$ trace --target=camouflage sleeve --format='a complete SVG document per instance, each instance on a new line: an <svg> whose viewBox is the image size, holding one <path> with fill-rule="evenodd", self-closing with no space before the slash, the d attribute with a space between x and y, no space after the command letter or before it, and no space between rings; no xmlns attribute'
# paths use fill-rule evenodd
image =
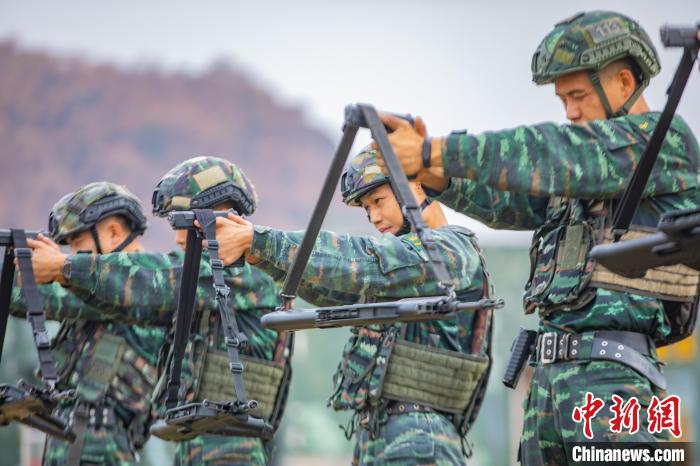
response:
<svg viewBox="0 0 700 466"><path fill-rule="evenodd" d="M47 320L82 319L97 321L102 321L109 320L109 316L105 315L100 309L87 303L73 293L57 283L42 285L37 286L41 300L43 304ZM26 317L26 301L21 289L14 285L12 292L12 297L10 307L11 314L17 317Z"/></svg>
<svg viewBox="0 0 700 466"><path fill-rule="evenodd" d="M493 228L514 229L523 229L527 230L536 228L543 223L546 215L546 209L549 197L534 197L526 194L507 191L501 191L465 178L451 178L449 186L441 193L435 196L435 199L458 212L474 218Z"/></svg>
<svg viewBox="0 0 700 466"><path fill-rule="evenodd" d="M408 297L437 295L441 293L428 267L427 256L416 235L412 233L398 237L386 234L381 237L340 235L327 231L321 231L304 273L299 295L313 304L344 304L399 299ZM481 273L478 253L456 234L447 228L433 230L433 234L458 291L480 285ZM286 271L290 267L303 236L303 232L289 232L256 226L251 250L252 254L262 259L261 267Z"/></svg>
<svg viewBox="0 0 700 466"><path fill-rule="evenodd" d="M183 254L174 252L169 254L153 253L119 253L99 255L79 254L73 256L69 284L76 293L90 301L97 301L106 314L123 322L159 326L171 324L177 306ZM239 268L227 268L225 272L226 281L231 288L230 298L237 310L273 309L278 302L274 287L262 282L269 279L250 266ZM204 255L200 269L195 305L200 309L218 310L210 266ZM260 289L273 290L261 294Z"/></svg>
<svg viewBox="0 0 700 466"><path fill-rule="evenodd" d="M511 191L540 197L555 196L596 199L618 197L625 188L658 118L658 113L646 113L607 120L597 120L581 125L575 124L559 125L548 123L474 135L454 134L448 136L442 155L446 176L472 179L502 191ZM647 195L676 192L700 185L700 158L698 144L687 125L676 116L666 137L646 190Z"/></svg>

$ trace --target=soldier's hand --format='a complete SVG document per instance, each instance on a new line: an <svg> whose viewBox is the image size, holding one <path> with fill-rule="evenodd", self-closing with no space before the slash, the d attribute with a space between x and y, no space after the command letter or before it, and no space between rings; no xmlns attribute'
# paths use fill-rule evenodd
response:
<svg viewBox="0 0 700 466"><path fill-rule="evenodd" d="M242 256L249 252L251 246L254 233L253 224L239 216L229 213L227 218L219 217L216 218L216 238L219 243L219 256L226 266L233 263Z"/></svg>
<svg viewBox="0 0 700 466"><path fill-rule="evenodd" d="M32 264L35 277L37 283L48 283L56 281L62 283L65 281L62 273L62 268L67 256L67 255L61 252L59 247L47 238L39 236L36 240L27 239L28 246L32 249Z"/></svg>
<svg viewBox="0 0 700 466"><path fill-rule="evenodd" d="M419 116L415 121L415 128L406 120L393 115L385 114L380 114L380 118L382 122L393 130L388 136L389 141L406 175L411 176L416 174L423 168L422 161L422 153L423 141L427 134L424 122ZM378 164L384 169L384 162L380 152L378 152ZM378 151L378 148L375 141L371 146Z"/></svg>

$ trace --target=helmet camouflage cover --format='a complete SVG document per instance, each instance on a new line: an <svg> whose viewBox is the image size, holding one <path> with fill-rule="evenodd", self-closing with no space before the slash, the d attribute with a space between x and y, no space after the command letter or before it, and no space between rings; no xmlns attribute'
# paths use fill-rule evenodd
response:
<svg viewBox="0 0 700 466"><path fill-rule="evenodd" d="M343 198L343 202L350 206L360 206L359 199L366 194L381 185L385 183L389 182L389 177L383 174L377 162L377 152L370 147L372 146L367 146L363 150L353 157L344 169L341 180L341 191Z"/></svg>
<svg viewBox="0 0 700 466"><path fill-rule="evenodd" d="M171 210L185 210L210 208L227 201L233 203L235 208L240 214L249 215L253 213L257 206L258 198L253 184L241 169L229 161L215 157L195 157L182 162L166 173L161 179L154 190L152 199L153 213L159 216L166 216Z"/></svg>
<svg viewBox="0 0 700 466"><path fill-rule="evenodd" d="M619 13L599 11L585 13L581 12L556 24L554 28L542 41L533 56L531 67L534 82L538 84L551 83L560 76L582 70L598 71L614 61L627 57L631 58L639 66L639 81L645 88L650 78L658 74L661 69L657 54L652 42L647 34L636 21Z"/></svg>
<svg viewBox="0 0 700 466"><path fill-rule="evenodd" d="M102 181L88 184L75 191L64 196L54 205L49 216L49 232L54 241L60 244L66 244L68 238L78 233L88 230L101 220L114 215L121 215L129 222L133 233L142 234L147 227L147 221L143 212L140 201L137 197L124 187L116 184Z"/></svg>

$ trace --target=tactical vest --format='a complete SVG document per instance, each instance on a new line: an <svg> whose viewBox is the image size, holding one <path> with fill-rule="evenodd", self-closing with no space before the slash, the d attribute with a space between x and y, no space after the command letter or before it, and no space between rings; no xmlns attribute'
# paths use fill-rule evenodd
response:
<svg viewBox="0 0 700 466"><path fill-rule="evenodd" d="M666 338L655 341L658 347L678 341L692 334L695 322L700 276L699 272L682 265L658 267L648 270L643 278L629 278L612 272L587 256L594 245L612 242L612 233L609 227L611 205L602 201L588 201L555 197L550 199L547 209L547 222L535 232L530 250L531 266L530 275L524 296L525 313L537 312L543 318L555 311L570 311L583 308L595 298L597 288L619 291L661 299L665 314L672 333ZM622 239L630 239L649 234L651 228L635 226Z"/></svg>
<svg viewBox="0 0 700 466"><path fill-rule="evenodd" d="M236 399L236 394L231 377L227 352L217 348L219 333L219 318L218 313L205 310L200 314L198 335L204 337L192 339L188 343L190 350L190 359L192 378L184 387L187 394L187 401L200 402L207 400L220 402ZM244 365L243 378L247 399L258 401L258 407L251 411L254 416L264 418L277 428L282 416L290 381L291 369L288 363L291 349L288 340L280 338L272 361L245 355L239 356ZM167 371L163 370L154 395L157 400L165 393ZM172 351L168 357L172 357ZM170 364L169 359L166 368Z"/></svg>
<svg viewBox="0 0 700 466"><path fill-rule="evenodd" d="M79 402L95 407L110 405L123 415L124 420L132 418L135 413L127 412L117 399L107 403L107 398L113 394L114 387L122 380L142 380L145 392L150 394L157 380L156 368L150 364L132 348L122 336L107 331L104 325L84 321L74 322L64 321L53 343L53 352L59 375L59 387L75 389ZM142 447L148 437L148 419L136 419L127 426L131 440L137 449ZM143 411L149 416L149 410L146 406Z"/></svg>
<svg viewBox="0 0 700 466"><path fill-rule="evenodd" d="M410 342L405 339L407 324L377 325L358 327L351 330L356 334L347 345L335 381L336 389L329 402L335 410L369 411L372 416L390 401L408 402L430 407L449 416L462 437L466 435L477 415L485 390L491 365L490 355L492 320L492 310L477 310L475 314L472 346L470 354ZM466 301L478 300L485 295L483 289L459 297ZM485 289L489 286L486 278Z"/></svg>

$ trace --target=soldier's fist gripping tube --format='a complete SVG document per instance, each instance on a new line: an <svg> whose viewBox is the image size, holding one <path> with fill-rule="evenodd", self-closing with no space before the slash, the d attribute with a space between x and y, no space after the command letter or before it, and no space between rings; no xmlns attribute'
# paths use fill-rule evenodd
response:
<svg viewBox="0 0 700 466"><path fill-rule="evenodd" d="M502 381L505 386L512 389L516 388L523 369L528 359L535 349L535 345L537 337L537 331L524 329L520 327L518 334L511 347L511 352L505 374Z"/></svg>
<svg viewBox="0 0 700 466"><path fill-rule="evenodd" d="M350 104L345 107L345 123L353 125L362 128L369 128L369 124L366 120L362 111L358 104ZM411 126L415 127L415 119L409 114L401 114L385 112L387 114L408 121ZM393 129L385 125L383 126L388 133L392 133Z"/></svg>
<svg viewBox="0 0 700 466"><path fill-rule="evenodd" d="M185 229L195 229L194 222L196 219L193 211L173 211L168 214L168 220L172 229L176 230ZM230 209L226 211L219 211L213 212L214 217L221 217L226 218L229 213L239 216L241 215L234 209ZM241 267L245 265L245 258L242 256L230 265L232 267Z"/></svg>
<svg viewBox="0 0 700 466"><path fill-rule="evenodd" d="M665 47L700 47L700 40L698 40L698 34L700 31L700 22L695 26L677 26L665 25L661 27L660 31L661 41Z"/></svg>

